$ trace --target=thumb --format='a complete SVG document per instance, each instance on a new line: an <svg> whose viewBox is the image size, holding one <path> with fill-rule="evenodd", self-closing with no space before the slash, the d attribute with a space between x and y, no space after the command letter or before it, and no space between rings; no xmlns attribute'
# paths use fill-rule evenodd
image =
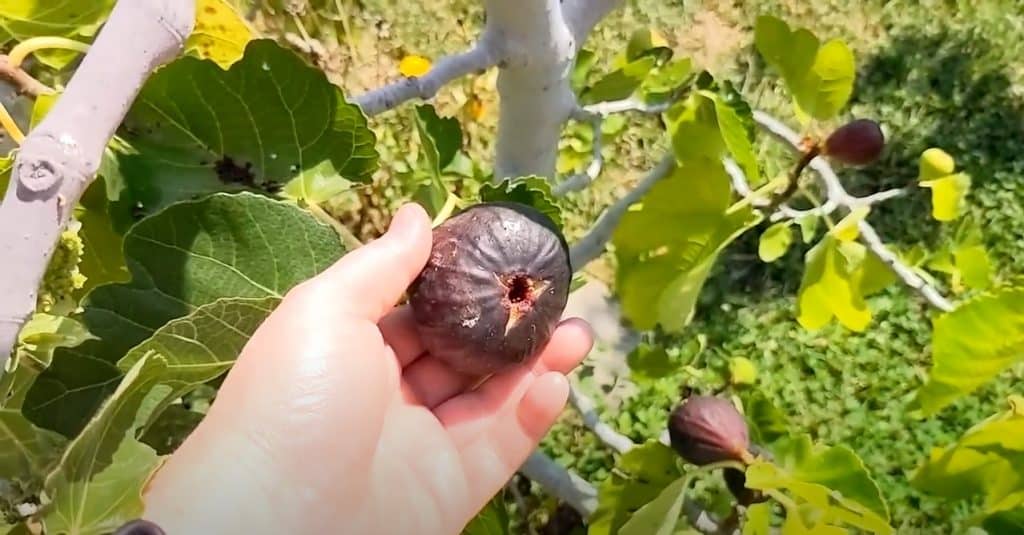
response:
<svg viewBox="0 0 1024 535"><path fill-rule="evenodd" d="M375 323L395 306L409 286L422 270L428 259L432 245L431 222L423 207L413 202L401 207L393 218L388 230L384 235L346 255L324 272L298 286L287 296L286 300L303 300L310 299L321 303L326 295L333 301L331 309L342 317L364 319Z"/></svg>

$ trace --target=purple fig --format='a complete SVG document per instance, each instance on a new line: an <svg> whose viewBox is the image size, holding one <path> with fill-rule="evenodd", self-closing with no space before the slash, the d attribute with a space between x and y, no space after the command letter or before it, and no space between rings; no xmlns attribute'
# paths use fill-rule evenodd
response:
<svg viewBox="0 0 1024 535"><path fill-rule="evenodd" d="M418 331L428 352L455 370L469 375L482 376L500 372L526 362L539 353L548 343L566 305L571 278L568 247L562 234L548 217L531 207L516 203L493 202L475 205L449 219L434 229L432 250L427 264L410 288L410 303Z"/></svg>
<svg viewBox="0 0 1024 535"><path fill-rule="evenodd" d="M857 119L837 128L825 141L821 152L826 155L842 163L852 165L867 165L873 163L880 157L885 145L885 138L880 126L877 122L867 119Z"/></svg>
<svg viewBox="0 0 1024 535"><path fill-rule="evenodd" d="M671 413L668 426L671 445L684 460L697 465L704 465L729 460L748 462L753 458L749 451L750 444L747 425L743 417L731 402L725 399L707 396L693 396L684 401Z"/></svg>

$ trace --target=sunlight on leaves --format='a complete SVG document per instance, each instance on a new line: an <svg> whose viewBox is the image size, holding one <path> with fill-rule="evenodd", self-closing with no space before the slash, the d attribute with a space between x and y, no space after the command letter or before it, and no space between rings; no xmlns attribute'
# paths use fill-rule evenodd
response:
<svg viewBox="0 0 1024 535"><path fill-rule="evenodd" d="M196 0L196 19L193 32L185 42L185 53L194 55L202 59L210 59L224 69L228 68L243 56L247 44L253 37L253 33L238 12L225 0Z"/></svg>

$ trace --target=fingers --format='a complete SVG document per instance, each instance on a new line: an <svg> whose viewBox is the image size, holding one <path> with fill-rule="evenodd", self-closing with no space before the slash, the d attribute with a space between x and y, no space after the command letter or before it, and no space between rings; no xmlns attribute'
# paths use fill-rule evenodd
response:
<svg viewBox="0 0 1024 535"><path fill-rule="evenodd" d="M492 417L488 431L462 448L462 460L465 471L475 476L469 480L470 496L491 497L497 492L519 468L554 423L564 408L569 394L569 382L563 374L550 372L537 377L531 377L519 400ZM482 503L473 506L483 507Z"/></svg>
<svg viewBox="0 0 1024 535"><path fill-rule="evenodd" d="M386 343L392 348L399 363L400 367L404 368L412 363L424 353L425 349L416 328L412 310L407 304L394 309L380 320L378 326Z"/></svg>
<svg viewBox="0 0 1024 535"><path fill-rule="evenodd" d="M403 379L420 403L429 408L434 408L472 386L478 379L474 377L458 373L436 358L426 355L406 367L403 373ZM551 370L566 374L577 366L581 357L575 349L586 346L588 352L592 337L589 325L585 321L574 318L563 321L556 329L550 341L541 353L532 369L537 375Z"/></svg>
<svg viewBox="0 0 1024 535"><path fill-rule="evenodd" d="M417 204L411 203L403 206L395 215L387 232L379 238L347 254L324 272L295 288L286 299L313 300L319 303L329 302L330 306L324 309L339 317L366 319L376 323L399 301L406 290L426 264L432 244L431 223L425 211Z"/></svg>

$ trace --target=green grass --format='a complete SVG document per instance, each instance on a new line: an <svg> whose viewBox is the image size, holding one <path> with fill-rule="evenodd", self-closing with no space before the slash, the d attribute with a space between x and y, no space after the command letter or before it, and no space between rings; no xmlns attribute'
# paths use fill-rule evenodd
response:
<svg viewBox="0 0 1024 535"><path fill-rule="evenodd" d="M789 104L774 73L764 71L751 52L752 24L758 13L773 13L795 25L809 27L822 38L841 37L852 45L858 60L858 81L848 115L881 120L890 140L883 162L868 169L841 173L851 191L862 193L906 184L915 178L917 155L930 145L945 148L974 179L971 215L979 221L1001 277L1017 273L1024 256L1024 23L1019 0L820 1L766 0L755 2L683 2L679 0L633 0L598 27L587 47L610 59L633 29L648 25L658 29L682 55L692 56L698 65L739 84L752 105L792 121ZM711 369L720 368L727 357L742 354L760 366L759 387L800 427L821 441L847 444L861 455L881 485L900 533L950 533L965 510L914 492L906 478L931 448L952 440L976 421L1002 408L1004 398L1024 371L1015 370L929 420L912 422L903 409L929 369L929 312L918 297L897 286L870 301L877 314L869 332L856 334L834 328L808 334L794 322L794 296L800 280L804 249L795 247L777 263L765 266L755 258L757 233L750 233L728 250L709 283L689 335L704 334L710 344L701 361ZM432 57L463 48L480 26L481 14L477 0L431 0L411 3L394 0L364 0L361 10L350 4L361 67L342 54L336 79L352 91L366 89L369 80L392 77L394 62L405 52ZM616 142L610 168L592 189L572 197L567 226L570 238L583 232L595 216L659 156L655 149L658 133L649 121L637 124ZM399 162L380 171L375 186L354 203L363 207L349 222L365 226L364 236L381 231L390 209L388 188L395 188L415 144L406 109L373 120L384 141L385 161ZM642 385L610 418L635 440L658 435L681 387L708 388L712 382L681 374ZM879 207L869 217L886 240L899 246L940 244L948 232L930 220L928 195L922 191ZM544 446L561 460L596 481L606 475L612 458L568 415L546 440ZM487 162L494 124L492 79L458 83L456 92L442 93L440 106L452 113L466 91L476 91L492 108L478 121L464 122L474 158ZM776 146L765 154L782 154Z"/></svg>

